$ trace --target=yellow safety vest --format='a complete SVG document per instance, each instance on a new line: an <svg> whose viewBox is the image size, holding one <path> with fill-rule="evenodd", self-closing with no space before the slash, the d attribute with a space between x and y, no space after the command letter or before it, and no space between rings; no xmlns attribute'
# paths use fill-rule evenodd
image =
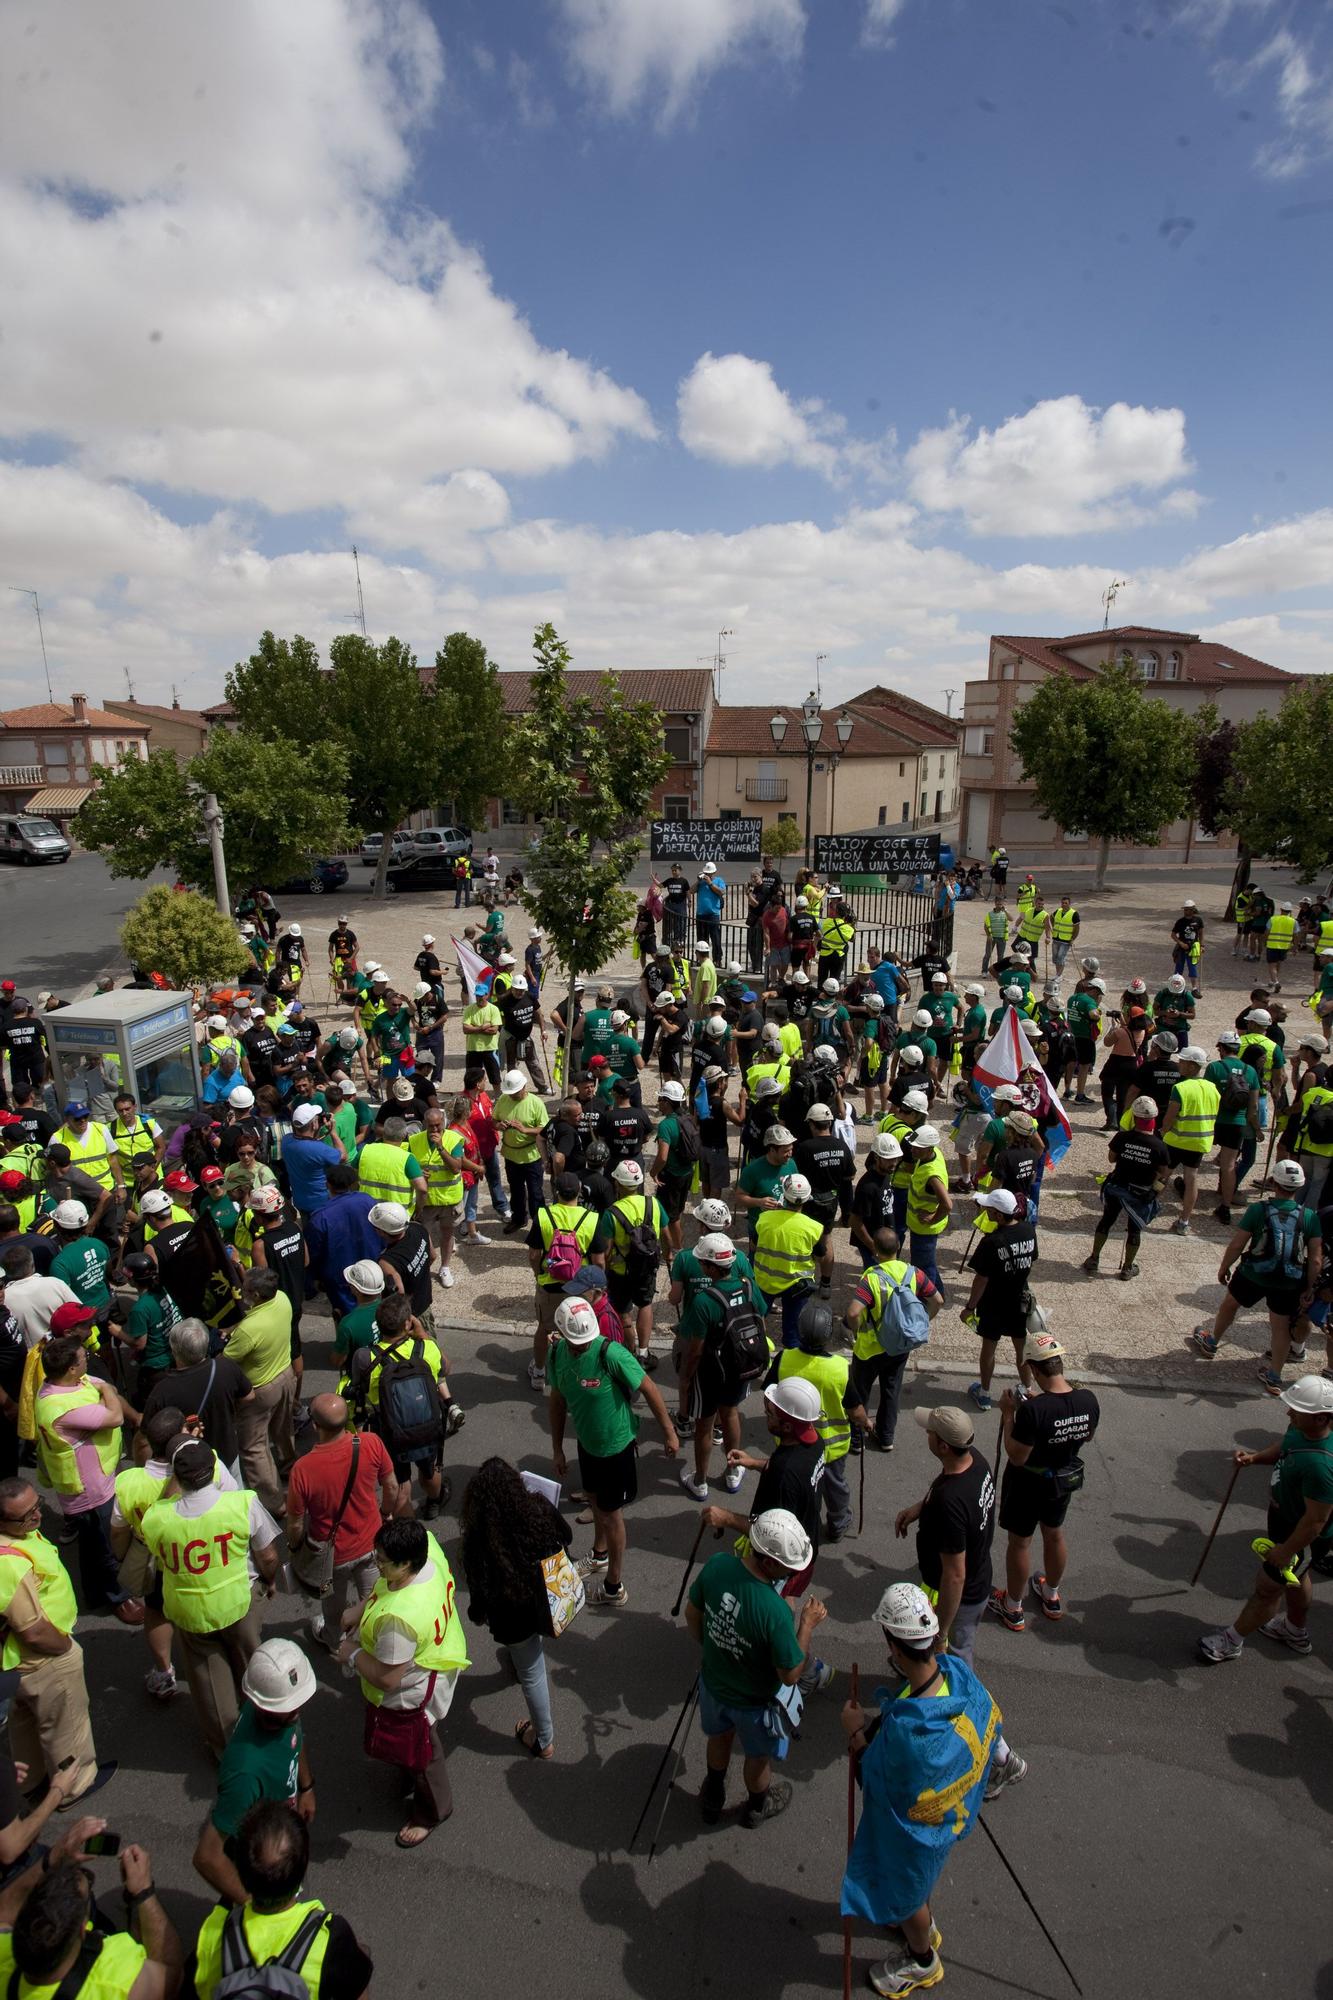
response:
<svg viewBox="0 0 1333 2000"><path fill-rule="evenodd" d="M139 1118L132 1129L127 1127L118 1116L111 1126L113 1140L123 1169L129 1169L134 1158L142 1156L155 1156L158 1128L144 1117Z"/></svg>
<svg viewBox="0 0 1333 2000"><path fill-rule="evenodd" d="M1168 1143L1182 1150L1202 1155L1212 1146L1214 1126L1220 1105L1220 1093L1216 1085L1202 1078L1181 1080L1175 1087L1178 1100L1175 1123L1167 1136Z"/></svg>
<svg viewBox="0 0 1333 2000"><path fill-rule="evenodd" d="M986 915L985 926L988 936L1003 943L1008 937L1010 924L1007 912L992 910Z"/></svg>
<svg viewBox="0 0 1333 2000"><path fill-rule="evenodd" d="M325 1907L318 1899L300 1901L279 1912L260 1914L251 1905L242 1908L242 1931L252 1959L257 1966L266 1965L282 1953L311 1914L318 1911L327 1918ZM211 2000L221 1977L222 1937L231 1906L219 1906L211 1911L202 1926L196 1944L196 1967L193 1985L199 2000ZM299 1971L312 2000L318 2000L323 1965L328 1944L329 1926L326 1920L317 1932Z"/></svg>
<svg viewBox="0 0 1333 2000"><path fill-rule="evenodd" d="M1327 1159L1333 1158L1333 1142L1316 1142L1309 1136L1308 1125L1311 1112L1320 1105L1333 1105L1333 1090L1315 1084L1303 1093L1300 1100L1300 1121L1298 1149L1301 1155Z"/></svg>
<svg viewBox="0 0 1333 2000"><path fill-rule="evenodd" d="M150 1474L144 1466L134 1466L120 1473L115 1479L115 1500L134 1538L142 1542L142 1522L147 1510L160 1498L167 1481L167 1474Z"/></svg>
<svg viewBox="0 0 1333 2000"><path fill-rule="evenodd" d="M362 1149L358 1164L358 1190L378 1202L398 1202L411 1212L415 1204L412 1182L407 1173L405 1163L409 1155L406 1147L373 1140Z"/></svg>
<svg viewBox="0 0 1333 2000"><path fill-rule="evenodd" d="M947 1213L932 1222L925 1219L930 1209L936 1205L934 1197L927 1192L927 1182L936 1178L947 1186L947 1165L943 1155L937 1147L926 1159L911 1170L908 1186L909 1190L907 1219L909 1231L919 1235L933 1235L942 1233L947 1229L949 1218Z"/></svg>
<svg viewBox="0 0 1333 2000"><path fill-rule="evenodd" d="M831 916L822 921L820 932L820 946L821 956L834 957L842 955L849 948L855 937L855 925L848 918Z"/></svg>
<svg viewBox="0 0 1333 2000"><path fill-rule="evenodd" d="M1261 1032L1253 1031L1242 1037L1238 1053L1241 1060L1249 1063L1259 1074L1261 1086L1267 1090L1271 1082L1278 1045ZM1248 1052L1253 1048L1261 1052L1256 1062Z"/></svg>
<svg viewBox="0 0 1333 2000"><path fill-rule="evenodd" d="M208 1066L216 1065L224 1054L229 1052L235 1055L239 1069L243 1053L239 1040L230 1034L208 1035L200 1048L200 1056L208 1058Z"/></svg>
<svg viewBox="0 0 1333 2000"><path fill-rule="evenodd" d="M1020 937L1025 941L1034 945L1040 940L1045 929L1046 919L1046 911L1028 907L1024 912L1018 927Z"/></svg>
<svg viewBox="0 0 1333 2000"><path fill-rule="evenodd" d="M1321 920L1315 947L1316 951L1328 948L1333 948L1333 917L1327 917Z"/></svg>
<svg viewBox="0 0 1333 2000"><path fill-rule="evenodd" d="M375 1020L383 1013L387 1011L387 1004L384 1000L371 997L369 993L358 1008L358 1015L363 1035L369 1038Z"/></svg>
<svg viewBox="0 0 1333 2000"><path fill-rule="evenodd" d="M468 1667L469 1663L461 1621L455 1607L455 1585L449 1565L435 1537L428 1534L428 1561L434 1565L435 1575L424 1580L415 1580L391 1591L382 1577L376 1583L362 1615L358 1636L360 1646L373 1656L375 1636L380 1626L390 1620L406 1625L415 1638L414 1665L425 1671L448 1672ZM376 1707L384 1701L384 1692L362 1677L360 1683L365 1698Z"/></svg>
<svg viewBox="0 0 1333 2000"><path fill-rule="evenodd" d="M1050 916L1053 937L1057 942L1072 942L1078 912L1071 908L1067 910L1057 908Z"/></svg>
<svg viewBox="0 0 1333 2000"><path fill-rule="evenodd" d="M907 1152L907 1140L914 1128L907 1119L894 1112L890 1112L879 1121L878 1131L893 1136L899 1143L903 1156L899 1162L895 1162L891 1179L892 1186L896 1189L906 1188L910 1185L911 1167Z"/></svg>
<svg viewBox="0 0 1333 2000"><path fill-rule="evenodd" d="M629 1195L618 1198L606 1212L612 1220L613 1234L608 1256L608 1268L618 1275L626 1275L626 1255L629 1231L645 1222L660 1240L660 1220L656 1198L645 1193L641 1195ZM640 1204L640 1214L631 1214L631 1204Z"/></svg>
<svg viewBox="0 0 1333 2000"><path fill-rule="evenodd" d="M27 1578L34 1581L41 1613L60 1633L71 1633L79 1612L73 1585L55 1547L38 1531L24 1537L0 1534L0 1599L7 1608L18 1585ZM4 1671L18 1666L24 1657L19 1640L6 1624L2 1663Z"/></svg>
<svg viewBox="0 0 1333 2000"><path fill-rule="evenodd" d="M1278 950L1289 950L1294 939L1296 927L1295 917L1291 914L1277 912L1269 919L1266 935L1267 948Z"/></svg>
<svg viewBox="0 0 1333 2000"><path fill-rule="evenodd" d="M797 1211L767 1210L758 1212L755 1221L754 1253L752 1263L755 1279L767 1299L779 1297L798 1283L815 1275L814 1249L825 1234L825 1225L817 1218Z"/></svg>
<svg viewBox="0 0 1333 2000"><path fill-rule="evenodd" d="M102 1934L97 1955L77 1990L77 2000L126 2000L147 1961L147 1949L127 1932ZM0 1991L13 1991L16 2000L52 2000L59 1989L56 1981L33 1981L17 1973L11 1932L0 1935Z"/></svg>
<svg viewBox="0 0 1333 2000"><path fill-rule="evenodd" d="M536 1219L540 1230L544 1254L549 1251L556 1231L567 1231L573 1233L581 1252L587 1254L600 1219L596 1211L588 1209L577 1203L553 1203L538 1210ZM539 1271L537 1284L548 1289L561 1289L561 1281Z"/></svg>
<svg viewBox="0 0 1333 2000"><path fill-rule="evenodd" d="M1021 912L1025 912L1029 910L1035 898L1037 891L1035 884L1024 883L1019 886L1016 892L1016 903Z"/></svg>
<svg viewBox="0 0 1333 2000"><path fill-rule="evenodd" d="M788 1349L783 1352L779 1366L779 1379L798 1376L811 1382L819 1392L822 1409L820 1428L823 1434L826 1460L832 1462L846 1455L850 1447L851 1426L844 1407L844 1399L849 1379L849 1366L845 1357L807 1354L799 1349Z"/></svg>
<svg viewBox="0 0 1333 2000"><path fill-rule="evenodd" d="M792 1021L787 1021L780 1026L779 1032L784 1055L788 1062L799 1059L803 1050L803 1041L800 1026Z"/></svg>
<svg viewBox="0 0 1333 2000"><path fill-rule="evenodd" d="M78 1167L105 1188L112 1188L114 1184L105 1128L94 1121L90 1120L81 1139L68 1125L63 1125L54 1136L56 1141L69 1147L72 1164Z"/></svg>
<svg viewBox="0 0 1333 2000"><path fill-rule="evenodd" d="M180 1629L199 1634L216 1633L242 1620L251 1606L253 1593L248 1564L251 1492L245 1489L221 1494L214 1504L197 1516L182 1518L174 1500L160 1500L148 1508L141 1524L142 1538L154 1558L163 1585L164 1607L168 1621Z"/></svg>
<svg viewBox="0 0 1333 2000"><path fill-rule="evenodd" d="M746 1091L750 1098L754 1096L758 1082L767 1077L773 1077L778 1080L784 1091L789 1083L790 1075L788 1059L785 1053L775 1062L764 1061L752 1064L746 1073L745 1080Z"/></svg>
<svg viewBox="0 0 1333 2000"><path fill-rule="evenodd" d="M411 1136L408 1141L408 1151L420 1161L425 1171L426 1200L429 1206L459 1206L463 1202L465 1191L461 1164L466 1142L462 1134L447 1127L438 1142L432 1141L424 1130Z"/></svg>
<svg viewBox="0 0 1333 2000"><path fill-rule="evenodd" d="M39 1465L45 1482L61 1495L76 1496L83 1494L85 1489L76 1456L76 1448L56 1431L55 1426L59 1419L75 1409L100 1405L101 1399L97 1390L85 1382L73 1388L57 1390L44 1387L37 1397L34 1406ZM97 1431L80 1434L80 1444L93 1443L103 1473L113 1475L120 1460L120 1425L116 1424Z"/></svg>
<svg viewBox="0 0 1333 2000"><path fill-rule="evenodd" d="M878 1332L886 1303L894 1286L916 1296L915 1267L901 1259L889 1259L869 1268L862 1275L862 1283L870 1293L871 1309L858 1323L853 1350L856 1359L865 1360L885 1352Z"/></svg>

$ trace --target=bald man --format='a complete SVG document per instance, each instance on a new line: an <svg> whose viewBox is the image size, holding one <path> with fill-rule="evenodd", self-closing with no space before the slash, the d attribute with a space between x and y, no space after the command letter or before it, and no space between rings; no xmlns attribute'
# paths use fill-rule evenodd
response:
<svg viewBox="0 0 1333 2000"><path fill-rule="evenodd" d="M313 1637L332 1648L340 1642L340 1618L349 1601L358 1602L368 1595L379 1577L373 1557L374 1539L383 1521L411 1511L410 1488L400 1491L386 1447L374 1433L348 1431L348 1406L342 1397L329 1393L317 1395L309 1405L316 1438L312 1449L293 1466L288 1488L286 1528L293 1569L308 1594L318 1597L322 1551L333 1542L332 1589L319 1603L310 1627Z"/></svg>

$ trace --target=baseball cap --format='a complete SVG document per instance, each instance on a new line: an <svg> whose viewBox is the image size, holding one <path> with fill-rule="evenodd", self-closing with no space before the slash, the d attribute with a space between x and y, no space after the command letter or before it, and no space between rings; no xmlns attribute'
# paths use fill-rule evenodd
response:
<svg viewBox="0 0 1333 2000"><path fill-rule="evenodd" d="M1017 1199L1013 1192L1003 1187L989 1191L977 1193L974 1198L977 1205L1004 1217L1013 1217L1017 1212Z"/></svg>
<svg viewBox="0 0 1333 2000"><path fill-rule="evenodd" d="M1198 1046L1191 1044L1179 1050L1177 1060L1183 1063L1187 1063L1201 1068L1207 1065L1208 1059L1207 1052Z"/></svg>
<svg viewBox="0 0 1333 2000"><path fill-rule="evenodd" d="M303 1103L296 1106L292 1114L292 1123L294 1128L305 1128L317 1123L321 1114L318 1106L311 1103Z"/></svg>
<svg viewBox="0 0 1333 2000"><path fill-rule="evenodd" d="M1268 1010L1261 1008L1253 1008L1246 1013L1246 1021L1253 1026L1264 1028L1272 1025L1272 1015Z"/></svg>
<svg viewBox="0 0 1333 2000"><path fill-rule="evenodd" d="M85 1102L72 1099L67 1101L64 1109L66 1118L87 1118L90 1114L90 1106Z"/></svg>
<svg viewBox="0 0 1333 2000"><path fill-rule="evenodd" d="M607 1287L607 1279L605 1271L595 1263L586 1263L560 1288L565 1296L585 1298L596 1292L605 1291Z"/></svg>
<svg viewBox="0 0 1333 2000"><path fill-rule="evenodd" d="M70 1302L60 1305L51 1313L50 1326L51 1334L57 1337L74 1332L96 1320L96 1309Z"/></svg>
<svg viewBox="0 0 1333 2000"><path fill-rule="evenodd" d="M181 1168L170 1173L164 1177L164 1187L172 1193L188 1195L197 1191L198 1184L189 1173Z"/></svg>
<svg viewBox="0 0 1333 2000"><path fill-rule="evenodd" d="M364 1295L375 1296L382 1294L385 1288L385 1278L381 1265L368 1259L361 1259L344 1268L342 1274L344 1281L351 1287Z"/></svg>
<svg viewBox="0 0 1333 2000"><path fill-rule="evenodd" d="M369 1212L368 1219L373 1227L385 1234L398 1235L404 1232L410 1219L406 1207L396 1201L378 1202Z"/></svg>
<svg viewBox="0 0 1333 2000"><path fill-rule="evenodd" d="M1333 1383L1316 1374L1309 1374L1301 1377L1281 1392L1280 1399L1287 1407L1301 1414L1320 1415L1333 1414Z"/></svg>
<svg viewBox="0 0 1333 2000"><path fill-rule="evenodd" d="M200 1186L212 1186L221 1182L224 1177L222 1169L215 1165L206 1165L200 1171Z"/></svg>
<svg viewBox="0 0 1333 2000"><path fill-rule="evenodd" d="M964 1448L973 1442L974 1428L970 1416L961 1409L951 1406L938 1406L930 1409L919 1408L914 1411L915 1422L922 1428L955 1448Z"/></svg>
<svg viewBox="0 0 1333 2000"><path fill-rule="evenodd" d="M207 1026L211 1032L225 1032L227 1024L224 1015L216 1013L208 1017Z"/></svg>
<svg viewBox="0 0 1333 2000"><path fill-rule="evenodd" d="M11 1169L0 1173L0 1193L10 1194L15 1192L24 1185L25 1177L23 1173Z"/></svg>

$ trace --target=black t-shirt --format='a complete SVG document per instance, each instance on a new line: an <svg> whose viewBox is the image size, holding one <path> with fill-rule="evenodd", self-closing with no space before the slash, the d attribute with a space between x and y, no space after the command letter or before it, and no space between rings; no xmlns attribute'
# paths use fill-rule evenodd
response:
<svg viewBox="0 0 1333 2000"><path fill-rule="evenodd" d="M594 1097L581 1102L579 1109L579 1125L582 1142L585 1146L598 1136L599 1121L606 1107L598 1103Z"/></svg>
<svg viewBox="0 0 1333 2000"><path fill-rule="evenodd" d="M439 958L434 951L424 947L415 957L413 964L420 980L427 983L435 983L441 978L441 966Z"/></svg>
<svg viewBox="0 0 1333 2000"><path fill-rule="evenodd" d="M688 904L690 896L690 885L684 877L669 877L662 885L662 894L664 902L674 914L683 913Z"/></svg>
<svg viewBox="0 0 1333 2000"><path fill-rule="evenodd" d="M241 1040L257 1087L270 1086L274 1083L273 1062L279 1047L277 1037L267 1026L257 1025L246 1031Z"/></svg>
<svg viewBox="0 0 1333 2000"><path fill-rule="evenodd" d="M18 1402L26 1360L27 1348L22 1331L12 1314L0 1305L0 1386L13 1401ZM0 1754L0 1772L8 1763L8 1759ZM0 1826L8 1822L0 1812Z"/></svg>
<svg viewBox="0 0 1333 2000"><path fill-rule="evenodd" d="M415 1314L420 1315L432 1304L432 1284L430 1268L430 1239L424 1227L415 1221L410 1221L402 1237L386 1245L381 1254L381 1261L386 1262L398 1273Z"/></svg>
<svg viewBox="0 0 1333 2000"><path fill-rule="evenodd" d="M1024 1297L1029 1273L1038 1256L1036 1233L1032 1225L1025 1222L998 1229L981 1240L972 1257L973 1270L986 1276L987 1283L980 1302L979 1317L981 1326L1008 1334L1022 1334L1024 1323Z"/></svg>
<svg viewBox="0 0 1333 2000"><path fill-rule="evenodd" d="M1096 1430L1100 1414L1098 1400L1091 1390L1074 1388L1064 1392L1042 1392L1030 1395L1015 1410L1012 1434L1015 1443L1034 1447L1023 1469L1035 1472L1067 1466L1079 1455L1080 1448L1091 1439Z"/></svg>
<svg viewBox="0 0 1333 2000"><path fill-rule="evenodd" d="M28 1067L45 1050L46 1040L44 1025L37 1017L26 1016L12 1021L6 1031L5 1040L11 1054L19 1059L20 1067Z"/></svg>
<svg viewBox="0 0 1333 2000"><path fill-rule="evenodd" d="M1197 941L1203 930L1202 920L1198 916L1184 915L1177 919L1173 927L1172 935L1182 944L1191 945Z"/></svg>
<svg viewBox="0 0 1333 2000"><path fill-rule="evenodd" d="M155 1383L145 1402L143 1414L145 1422L162 1408L179 1407L187 1417L199 1415L202 1435L225 1465L232 1466L238 1457L238 1445L234 1414L236 1404L251 1392L251 1384L240 1366L224 1354L186 1369L175 1369Z"/></svg>
<svg viewBox="0 0 1333 2000"><path fill-rule="evenodd" d="M825 1451L822 1443L804 1444L795 1441L778 1444L758 1480L751 1511L751 1520L770 1509L781 1508L794 1514L810 1538L817 1553L819 1545L820 1498L825 1466Z"/></svg>
<svg viewBox="0 0 1333 2000"><path fill-rule="evenodd" d="M290 967L302 962L304 943L302 938L294 938L286 933L278 942L277 947L278 957Z"/></svg>
<svg viewBox="0 0 1333 2000"><path fill-rule="evenodd" d="M288 1055L295 1051L299 1058L310 1058L316 1051L322 1035L320 1024L303 1013L300 1018L291 1023L292 1033L286 1038Z"/></svg>
<svg viewBox="0 0 1333 2000"><path fill-rule="evenodd" d="M294 1315L299 1319L305 1295L304 1242L300 1223L294 1214L263 1223L255 1229L255 1238L263 1241L266 1264L274 1273L282 1290L292 1303Z"/></svg>
<svg viewBox="0 0 1333 2000"><path fill-rule="evenodd" d="M828 1198L835 1198L843 1185L854 1174L855 1162L844 1142L831 1134L827 1137L808 1137L800 1141L794 1149L793 1159L796 1170L808 1177L814 1196L825 1196L824 1207L828 1206Z"/></svg>
<svg viewBox="0 0 1333 2000"><path fill-rule="evenodd" d="M160 1267L177 1251L190 1235L194 1227L193 1221L172 1220L154 1233L148 1246L157 1259Z"/></svg>
<svg viewBox="0 0 1333 2000"><path fill-rule="evenodd" d="M57 1128L56 1122L46 1111L33 1106L14 1110L13 1115L16 1122L5 1128L5 1137L11 1148L18 1133L22 1133L24 1143L38 1144L44 1147Z"/></svg>
<svg viewBox="0 0 1333 2000"><path fill-rule="evenodd" d="M965 1554L965 1578L961 1602L970 1605L988 1596L992 1580L991 1553L995 1514L995 1491L990 1467L974 1446L969 1467L964 1472L939 1474L930 1490L917 1525L917 1559L922 1580L929 1589L939 1589L943 1555Z"/></svg>
<svg viewBox="0 0 1333 2000"><path fill-rule="evenodd" d="M735 1029L737 1034L755 1039L759 1036L764 1024L763 1010L756 1005L744 1005L736 1016ZM753 1045L753 1040L748 1040L741 1045L747 1052Z"/></svg>
<svg viewBox="0 0 1333 2000"><path fill-rule="evenodd" d="M597 1132L610 1148L609 1165L612 1169L623 1161L639 1159L643 1147L653 1128L652 1118L643 1107L625 1106L604 1110L598 1119Z"/></svg>
<svg viewBox="0 0 1333 2000"><path fill-rule="evenodd" d="M617 1197L618 1191L604 1173L591 1170L585 1166L580 1172L581 1200L586 1207L596 1210L600 1216L609 1208Z"/></svg>
<svg viewBox="0 0 1333 2000"><path fill-rule="evenodd" d="M359 1944L351 1927L343 1917L333 1913L328 1920L325 1953L320 1973L318 1990L319 2000L355 2000L368 1989L374 1970L373 1961ZM186 1965L181 2000L197 2000L195 1977L197 1969L197 1954L191 1951Z"/></svg>
<svg viewBox="0 0 1333 2000"><path fill-rule="evenodd" d="M923 990L928 993L934 973L942 973L947 979L949 975L949 965L947 957L938 954L924 953L918 957L908 961L909 967L920 970Z"/></svg>
<svg viewBox="0 0 1333 2000"><path fill-rule="evenodd" d="M510 989L499 1004L507 1035L516 1040L525 1040L530 1036L535 1018L536 1006L529 990L524 984Z"/></svg>
<svg viewBox="0 0 1333 2000"><path fill-rule="evenodd" d="M35 1232L24 1232L20 1231L0 1242L0 1264L3 1263L5 1251L12 1247L25 1246L32 1254L36 1275L47 1276L59 1246L52 1237L41 1235Z"/></svg>
<svg viewBox="0 0 1333 2000"><path fill-rule="evenodd" d="M853 1211L873 1239L876 1230L892 1226L894 1190L892 1184L892 1173L881 1173L868 1167L855 1186L852 1203Z"/></svg>
<svg viewBox="0 0 1333 2000"><path fill-rule="evenodd" d="M765 908L772 901L775 894L782 885L782 879L778 871L771 869L761 872L757 893Z"/></svg>
<svg viewBox="0 0 1333 2000"><path fill-rule="evenodd" d="M356 934L348 927L335 927L328 937L328 948L337 956L344 958L355 953L357 944Z"/></svg>
<svg viewBox="0 0 1333 2000"><path fill-rule="evenodd" d="M1116 1132L1110 1143L1110 1149L1115 1165L1109 1179L1110 1183L1146 1197L1152 1193L1154 1183L1167 1171L1169 1158L1165 1144L1155 1135L1134 1131Z"/></svg>
<svg viewBox="0 0 1333 2000"><path fill-rule="evenodd" d="M1005 1145L988 1162L988 1170L995 1184L1023 1197L1027 1197L1034 1187L1043 1157L1041 1148L1022 1145Z"/></svg>
<svg viewBox="0 0 1333 2000"><path fill-rule="evenodd" d="M1145 1094L1150 1095L1156 1103L1159 1115L1163 1113L1171 1095L1171 1091L1180 1080L1180 1071L1176 1062L1168 1057L1149 1062L1141 1068L1140 1078Z"/></svg>
<svg viewBox="0 0 1333 2000"><path fill-rule="evenodd" d="M643 975L644 986L650 1001L655 1001L670 983L669 971L654 958L646 965Z"/></svg>
<svg viewBox="0 0 1333 2000"><path fill-rule="evenodd" d="M563 1117L552 1122L549 1135L552 1158L557 1154L563 1158L565 1168L576 1173L584 1166L584 1154L583 1137L580 1126L576 1123L572 1124Z"/></svg>
<svg viewBox="0 0 1333 2000"><path fill-rule="evenodd" d="M809 985L798 987L794 983L783 988L787 1006L789 1020L798 1025L811 1019L816 996L815 989Z"/></svg>
<svg viewBox="0 0 1333 2000"><path fill-rule="evenodd" d="M789 927L789 934L793 943L800 945L807 944L815 938L819 929L818 920L810 910L800 910L791 916Z"/></svg>

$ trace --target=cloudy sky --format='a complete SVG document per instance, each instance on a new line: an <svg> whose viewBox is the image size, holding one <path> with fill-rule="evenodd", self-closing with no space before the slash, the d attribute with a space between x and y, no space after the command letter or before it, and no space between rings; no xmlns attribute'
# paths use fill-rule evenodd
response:
<svg viewBox="0 0 1333 2000"><path fill-rule="evenodd" d="M334 0L0 0L0 582L40 590L56 693L123 694L127 667L141 698L206 703L264 626L327 640L350 623L357 542L371 636L402 635L426 658L448 630L471 629L506 667L527 664L533 625L550 616L585 666L689 666L727 639L726 698L801 697L820 652L833 695L885 678L931 700L984 671L986 634L1088 629L1114 576L1118 618L1206 631L1295 669L1327 668L1333 634L1330 353L1333 228L1333 9L1315 0ZM0 594L0 690L10 703L42 693L31 599Z"/></svg>

